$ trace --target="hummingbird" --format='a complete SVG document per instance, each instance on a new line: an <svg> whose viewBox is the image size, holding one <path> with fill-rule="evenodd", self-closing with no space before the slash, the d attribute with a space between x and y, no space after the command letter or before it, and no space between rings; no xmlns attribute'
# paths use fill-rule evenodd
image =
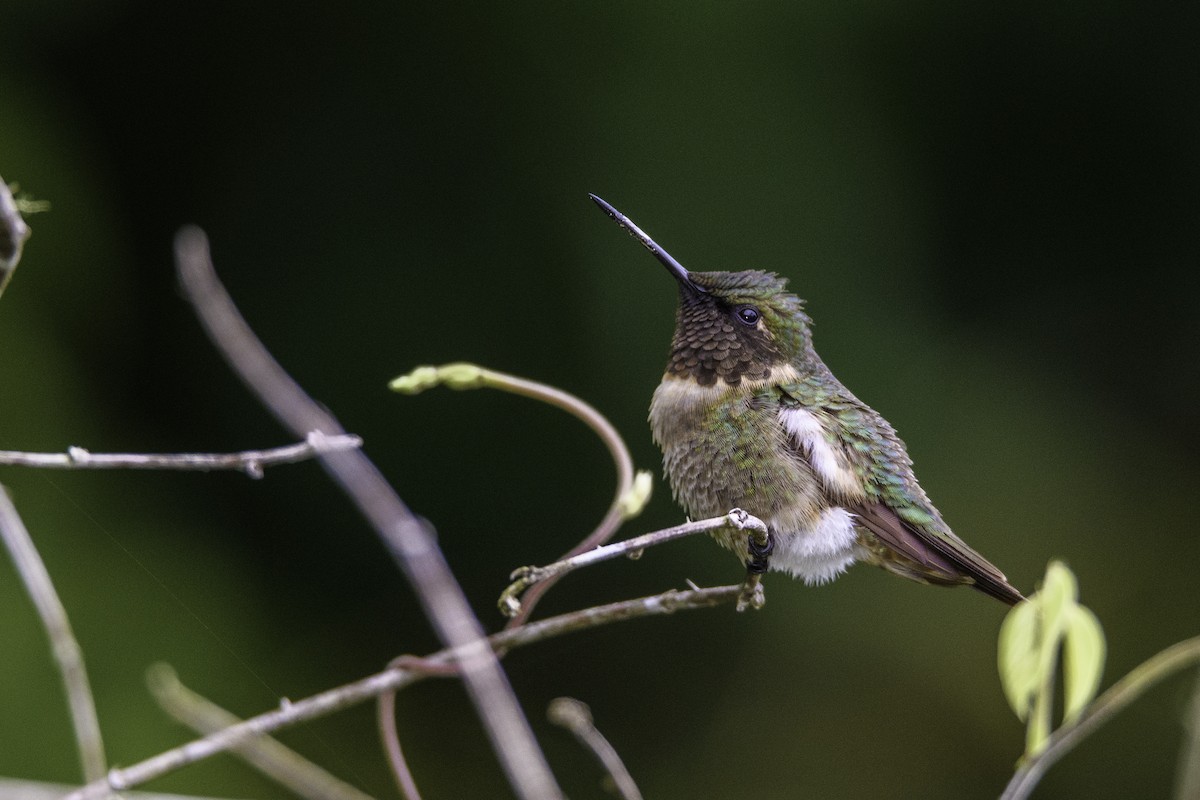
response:
<svg viewBox="0 0 1200 800"><path fill-rule="evenodd" d="M713 536L739 557L749 572L782 571L811 585L831 582L853 564L863 561L917 582L944 586L967 585L1011 605L1025 599L1005 575L952 532L917 481L905 445L889 422L840 383L813 348L811 321L800 298L787 290L787 279L763 270L690 272L616 208L591 193L593 202L660 260L677 283L679 295L676 325L665 373L652 398L649 421L675 499L692 519L711 518L738 507L763 520L769 529L765 545L742 533L719 531Z"/></svg>

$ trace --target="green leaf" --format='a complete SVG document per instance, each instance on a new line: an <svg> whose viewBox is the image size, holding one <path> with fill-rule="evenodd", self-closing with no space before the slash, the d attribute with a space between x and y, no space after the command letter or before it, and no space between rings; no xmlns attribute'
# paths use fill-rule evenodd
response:
<svg viewBox="0 0 1200 800"><path fill-rule="evenodd" d="M1065 626L1063 670L1064 680L1064 724L1071 724L1095 696L1101 680L1105 658L1105 640L1101 625L1095 614L1085 607L1077 605L1072 608Z"/></svg>
<svg viewBox="0 0 1200 800"><path fill-rule="evenodd" d="M1050 561L1040 589L1011 610L1001 626L998 645L998 666L1005 695L1016 716L1026 724L1026 759L1035 757L1046 748L1051 735L1055 687L1061 652L1064 694L1063 726L1073 725L1095 697L1102 675L1105 656L1105 640L1100 623L1092 612L1078 603L1078 583L1073 573L1061 561Z"/></svg>
<svg viewBox="0 0 1200 800"><path fill-rule="evenodd" d="M1076 577L1061 561L1052 561L1048 566L1042 589L1037 593L1041 600L1042 611L1044 646L1057 647L1057 640L1065 626L1071 608L1075 606L1078 593Z"/></svg>
<svg viewBox="0 0 1200 800"><path fill-rule="evenodd" d="M1008 702L1019 720L1026 721L1041 682L1040 671L1039 603L1032 599L1017 604L1010 610L1002 624L999 637L998 656L998 666L1003 688Z"/></svg>

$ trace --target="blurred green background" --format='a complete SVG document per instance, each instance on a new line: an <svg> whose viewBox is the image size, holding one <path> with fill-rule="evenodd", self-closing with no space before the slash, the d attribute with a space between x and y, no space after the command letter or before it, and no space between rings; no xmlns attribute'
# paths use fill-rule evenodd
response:
<svg viewBox="0 0 1200 800"><path fill-rule="evenodd" d="M160 451L243 449L288 441L212 352L173 282L170 239L188 221L207 228L219 271L252 325L287 368L356 433L408 503L436 524L447 556L487 626L500 627L493 603L514 566L549 561L591 529L610 499L613 472L598 441L560 412L496 393L390 395L385 382L419 364L466 359L549 382L590 400L625 433L640 467L659 467L644 419L672 331L675 290L659 266L586 201L589 190L615 203L691 269L762 268L786 274L816 320L816 344L839 378L891 420L908 442L923 484L954 528L1028 590L1053 556L1070 563L1110 637L1105 685L1162 647L1200 631L1196 510L1200 341L1194 278L1200 255L1200 78L1195 7L1162 3L557 3L553 4L0 2L0 175L54 208L29 220L35 234L0 306L0 448L33 450ZM762 614L712 610L587 633L511 654L506 666L563 785L573 798L603 797L591 758L542 718L549 699L566 694L586 701L649 798L986 798L998 795L1022 747L1023 731L1005 705L993 665L1002 606L974 592L928 589L862 566L820 590L773 576ZM233 475L1 471L57 582L85 651L111 760L126 765L190 738L157 710L142 684L147 664L170 661L186 683L243 716L363 675L397 655L436 648L404 581L371 533L312 463L275 469L260 483ZM64 704L43 634L6 558L0 561L0 775L68 782L79 775ZM1180 677L1157 689L1050 771L1039 798L1169 797L1191 679ZM460 687L426 683L400 696L400 730L427 798L510 796ZM540 615L684 585L738 580L737 563L711 543L695 539L569 578L540 606ZM374 735L372 709L357 708L281 737L366 791L395 796ZM235 759L222 756L152 784L151 789L259 798L285 796ZM630 535L681 520L663 484Z"/></svg>

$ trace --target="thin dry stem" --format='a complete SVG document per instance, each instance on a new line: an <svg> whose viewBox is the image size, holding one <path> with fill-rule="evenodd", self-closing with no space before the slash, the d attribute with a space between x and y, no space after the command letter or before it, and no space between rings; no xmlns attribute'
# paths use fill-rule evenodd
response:
<svg viewBox="0 0 1200 800"><path fill-rule="evenodd" d="M245 761L295 794L308 800L372 800L371 796L343 781L269 736L247 740L232 750ZM163 663L151 667L147 674L147 680L151 693L164 711L176 720L200 733L212 733L242 722L239 718L183 685L172 668Z"/></svg>
<svg viewBox="0 0 1200 800"><path fill-rule="evenodd" d="M320 454L319 461L334 481L350 497L385 542L412 585L427 616L442 642L461 651L462 678L509 781L521 800L552 800L563 797L494 652L488 647L480 624L426 525L407 508L370 459L358 450ZM186 227L176 237L176 256L182 286L214 344L242 379L272 414L297 436L316 430L330 437L345 433L334 417L312 399L291 379L252 332L217 278L210 257L207 238L198 227Z"/></svg>
<svg viewBox="0 0 1200 800"><path fill-rule="evenodd" d="M30 780L22 780L0 777L0 798L7 800L59 800L76 788L69 785ZM227 800L224 798L209 798L193 795L183 795L154 792L131 791L122 794L122 800Z"/></svg>
<svg viewBox="0 0 1200 800"><path fill-rule="evenodd" d="M80 647L74 636L65 610L54 588L50 575L5 488L0 484L0 535L12 557L18 572L46 630L66 694L80 758L84 780L90 782L102 779L107 765L97 714Z"/></svg>
<svg viewBox="0 0 1200 800"><path fill-rule="evenodd" d="M470 646L443 650L419 661L429 664L427 668L411 669L396 667L299 701L287 703L278 708L125 768L111 770L106 779L92 783L68 795L64 800L97 800L113 790L127 789L232 748L247 740L338 711L442 673L438 667L460 665L471 653ZM574 632L642 617L668 615L678 611L700 609L735 602L743 589L739 584L704 589L674 590L651 596L588 608L533 622L512 630L504 630L487 638L487 646L498 651L525 646Z"/></svg>
<svg viewBox="0 0 1200 800"><path fill-rule="evenodd" d="M547 714L550 721L569 730L585 748L592 752L611 780L614 789L622 800L643 800L640 791L616 750L596 727L589 707L581 701L567 697L560 697L551 702Z"/></svg>
<svg viewBox="0 0 1200 800"><path fill-rule="evenodd" d="M361 438L352 434L325 435L313 430L303 442L273 448L227 453L119 454L97 454L80 447L69 447L65 453L40 453L0 450L0 465L15 465L31 467L75 470L96 469L131 469L197 471L232 470L240 471L253 478L261 478L265 467L308 460L321 453L358 448L363 444Z"/></svg>

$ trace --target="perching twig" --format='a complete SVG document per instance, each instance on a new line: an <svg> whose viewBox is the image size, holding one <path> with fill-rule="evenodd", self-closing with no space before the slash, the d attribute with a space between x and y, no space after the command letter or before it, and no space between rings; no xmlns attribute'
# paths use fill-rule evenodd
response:
<svg viewBox="0 0 1200 800"><path fill-rule="evenodd" d="M107 764L96 711L80 648L73 634L64 608L55 590L49 574L30 536L4 487L0 485L0 536L11 554L19 574L35 606L50 640L52 652L64 685L85 781L92 782L104 777Z"/></svg>
<svg viewBox="0 0 1200 800"><path fill-rule="evenodd" d="M233 453L118 454L96 454L79 447L69 447L65 453L38 453L0 450L0 465L15 465L33 467L67 469L133 469L198 471L231 470L241 471L253 478L261 478L265 467L307 460L321 453L362 447L361 437L345 434L327 436L313 430L303 442L262 450L251 450Z"/></svg>
<svg viewBox="0 0 1200 800"><path fill-rule="evenodd" d="M334 481L350 497L384 541L412 585L431 624L444 644L459 649L463 680L510 784L522 800L552 800L563 797L493 651L487 646L482 629L427 526L408 509L375 466L360 450L324 453L318 459ZM217 278L211 262L207 238L198 227L186 227L177 234L175 245L179 274L184 289L214 344L251 390L275 417L298 436L317 430L328 436L345 433L336 420L301 389L272 357L245 322Z"/></svg>
<svg viewBox="0 0 1200 800"><path fill-rule="evenodd" d="M300 797L310 800L372 800L371 796L346 783L274 739L262 737L247 740L233 750L247 762ZM184 686L173 669L165 664L156 664L147 672L147 681L151 692L161 707L176 720L200 733L211 733L242 722L239 718Z"/></svg>
<svg viewBox="0 0 1200 800"><path fill-rule="evenodd" d="M406 669L397 667L302 700L281 704L280 708L260 715L125 768L111 770L106 779L92 783L68 795L64 800L97 800L110 791L127 789L232 748L249 739L348 708L389 691L394 691L440 673L429 669ZM703 589L673 590L661 594L584 609L533 622L512 630L505 630L488 637L486 645L496 650L508 650L594 627L644 617L666 615L679 611L707 608L736 601L742 590L739 584ZM471 646L444 650L421 660L433 666L459 664L471 654Z"/></svg>
<svg viewBox="0 0 1200 800"><path fill-rule="evenodd" d="M1098 697L1081 712L1074 723L1060 727L1050 735L1044 748L1037 755L1022 762L1002 794L1001 800L1023 800L1028 797L1049 767L1084 738L1158 682L1181 669L1200 664L1200 636L1177 643L1156 654L1135 668Z"/></svg>
<svg viewBox="0 0 1200 800"><path fill-rule="evenodd" d="M501 595L498 605L504 615L512 617L519 613L522 605L521 596L527 589L541 582L554 579L580 568L622 556L638 553L647 548L697 534L727 528L752 531L765 536L768 530L764 522L740 509L733 509L724 516L687 523L600 547L588 551L545 566L533 566L517 568L510 576L513 582Z"/></svg>
<svg viewBox="0 0 1200 800"><path fill-rule="evenodd" d="M611 779L614 789L622 800L643 800L639 789L615 749L596 727L589 707L581 701L567 697L560 697L552 701L548 709L547 716L550 721L569 730L583 746L593 753Z"/></svg>
<svg viewBox="0 0 1200 800"><path fill-rule="evenodd" d="M652 482L650 474L644 471L635 474L632 459L624 440L606 417L585 401L558 388L527 379L465 363L456 363L437 367L420 367L390 383L393 390L407 394L416 394L440 385L455 389L493 388L541 401L575 416L595 432L607 448L617 470L617 487L613 501L598 526L579 543L562 556L561 560L586 552L608 541L624 521L639 514L649 499ZM519 608L509 614L512 618L507 627L512 628L524 623L540 598L559 578L552 574L530 590Z"/></svg>

